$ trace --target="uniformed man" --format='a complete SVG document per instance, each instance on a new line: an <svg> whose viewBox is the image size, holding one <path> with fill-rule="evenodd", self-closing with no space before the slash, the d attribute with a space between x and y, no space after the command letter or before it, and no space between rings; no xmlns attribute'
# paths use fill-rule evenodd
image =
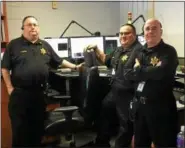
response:
<svg viewBox="0 0 185 148"><path fill-rule="evenodd" d="M58 64L73 69L79 69L82 65L75 65L65 60L61 60L53 50L51 46L46 42L39 38L39 25L37 19L33 16L26 16L22 22L22 30L23 32L21 37L12 40L8 45L3 57L2 64L2 75L4 79L7 89L9 96L10 94L9 107L9 114L11 121L13 135L12 140L12 147L39 147L40 145L44 127L44 118L45 106L43 92L44 86L47 81L50 66L57 68Z"/></svg>
<svg viewBox="0 0 185 148"><path fill-rule="evenodd" d="M132 121L130 121L129 116L129 110L128 112L129 104L130 100L133 98L134 92L134 86L132 82L130 81L126 81L123 76L123 70L125 65L130 66L128 65L133 66L135 62L135 58L132 62L129 59L133 51L135 51L139 52L142 47L142 45L138 42L136 34L136 31L134 26L130 24L126 24L122 26L121 26L119 34L120 44L121 42L121 47L117 47L114 52L113 52L109 55L105 55L105 54L100 51L102 50L97 49L97 46L89 46L90 49L93 48L99 60L110 68L112 68L115 70L115 74L112 79L111 90L107 95L103 101L102 105L101 122L100 128L97 135L96 142L95 146L102 146L106 147L110 146L109 143L111 136L111 130L116 120L119 120L120 124L120 127L117 139L115 144L116 148L121 147L128 147L131 143L131 141L133 133L133 128ZM127 62L130 61L129 63Z"/></svg>
<svg viewBox="0 0 185 148"><path fill-rule="evenodd" d="M162 26L158 19L150 19L145 22L144 28L144 36L146 41L146 45L145 45L141 55L136 58L136 62L133 69L125 69L125 79L139 82L136 88L136 97L138 101L138 107L136 112L135 125L135 147L150 147L152 140L156 147L176 147L177 123L177 111L175 98L173 94L174 77L175 75L178 62L177 54L175 48L170 45L166 44L161 37L162 35Z"/></svg>

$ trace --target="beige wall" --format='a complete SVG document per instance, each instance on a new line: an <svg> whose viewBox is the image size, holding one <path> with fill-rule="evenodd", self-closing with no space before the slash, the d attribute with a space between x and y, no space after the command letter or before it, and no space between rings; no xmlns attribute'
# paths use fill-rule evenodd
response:
<svg viewBox="0 0 185 148"><path fill-rule="evenodd" d="M164 31L163 36L164 40L175 47L178 53L179 57L184 57L184 2L150 2L146 1L140 2L130 0L125 2L124 1L120 2L57 2L57 9L52 9L51 2L7 2L7 9L9 33L10 39L17 37L21 34L21 21L25 15L32 15L36 16L39 20L40 25L41 29L41 38L48 37L59 37L67 26L72 20L76 21L86 28L92 32L99 31L104 35L113 35L117 33L121 24L127 23L127 14L130 10L133 14L133 20L141 14L147 19L154 15L162 22ZM73 24L66 33L65 36L90 35L75 24ZM141 28L144 22L140 18L135 24L138 33L142 32Z"/></svg>
<svg viewBox="0 0 185 148"><path fill-rule="evenodd" d="M20 35L21 31L21 21L25 15L33 15L38 18L41 29L41 37L59 37L70 22L74 20L92 32L99 31L104 35L109 34L115 34L119 28L120 23L119 16L120 11L119 10L119 2L57 2L57 9L52 9L52 2L7 2L8 24L9 29L10 39L14 38ZM69 36L84 35L90 35L75 24L73 24L66 33L65 35Z"/></svg>
<svg viewBox="0 0 185 148"><path fill-rule="evenodd" d="M134 2L130 0L130 1L120 3L120 23L122 24L126 23L128 18L127 15L128 11L131 11L133 14L133 20L138 16L141 14L144 15L145 19L147 19L153 16L153 15L160 20L163 26L163 40L175 47L177 51L179 57L184 57L184 2L158 2L155 0L154 2L150 1L150 2L145 1L141 2ZM141 30L143 23L142 19L140 19L133 25L135 25L138 33L142 32Z"/></svg>

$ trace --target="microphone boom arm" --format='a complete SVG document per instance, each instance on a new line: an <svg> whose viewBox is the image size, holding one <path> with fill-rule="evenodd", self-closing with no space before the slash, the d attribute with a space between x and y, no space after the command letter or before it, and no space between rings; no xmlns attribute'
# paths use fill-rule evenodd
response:
<svg viewBox="0 0 185 148"><path fill-rule="evenodd" d="M94 35L94 34L81 25L77 22L73 20L72 20L66 28L60 37L61 39L65 33L74 22L76 24L87 32L92 35Z"/></svg>
<svg viewBox="0 0 185 148"><path fill-rule="evenodd" d="M143 18L142 19L145 24L146 21L143 15L140 15L130 24L134 24L139 18ZM141 35L145 34L144 33L143 27L142 26L142 31ZM144 25L143 24L143 26L144 26Z"/></svg>
<svg viewBox="0 0 185 148"><path fill-rule="evenodd" d="M146 22L144 16L143 15L139 15L132 23L133 24L140 18L142 18L144 23Z"/></svg>

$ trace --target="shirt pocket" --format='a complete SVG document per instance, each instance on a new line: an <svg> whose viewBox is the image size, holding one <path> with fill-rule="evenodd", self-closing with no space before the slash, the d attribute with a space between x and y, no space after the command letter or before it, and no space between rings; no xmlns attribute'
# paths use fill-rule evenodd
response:
<svg viewBox="0 0 185 148"><path fill-rule="evenodd" d="M12 60L14 64L25 63L30 59L30 56L28 51L26 50L21 50L18 52L13 53Z"/></svg>

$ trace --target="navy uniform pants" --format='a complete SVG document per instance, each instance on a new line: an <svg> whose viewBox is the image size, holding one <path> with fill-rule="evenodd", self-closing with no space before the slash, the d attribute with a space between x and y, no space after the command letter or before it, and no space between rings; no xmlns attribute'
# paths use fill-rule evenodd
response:
<svg viewBox="0 0 185 148"><path fill-rule="evenodd" d="M150 147L151 143L152 141L156 147L176 147L176 140L178 127L177 124L177 111L175 102L175 100L173 104L169 104L168 102L165 103L161 101L157 102L159 103L147 103L147 102L144 104L140 103L138 110L136 113L136 116L134 124L135 130L135 146L138 147Z"/></svg>
<svg viewBox="0 0 185 148"><path fill-rule="evenodd" d="M134 94L128 91L124 91L116 92L118 91L112 89L108 94L103 101L102 111L101 116L101 125L98 132L96 140L96 144L99 146L106 147L104 146L109 146L110 139L113 134L113 131L115 131L115 127L119 127L118 130L118 134L116 138L115 145L116 148L125 147L126 147L130 146L133 134L133 125L132 121L129 120L129 104Z"/></svg>
<svg viewBox="0 0 185 148"><path fill-rule="evenodd" d="M44 130L45 109L44 96L41 90L26 90L18 88L15 88L11 94L8 108L11 121L12 131L12 147L40 147L41 145L41 140Z"/></svg>

